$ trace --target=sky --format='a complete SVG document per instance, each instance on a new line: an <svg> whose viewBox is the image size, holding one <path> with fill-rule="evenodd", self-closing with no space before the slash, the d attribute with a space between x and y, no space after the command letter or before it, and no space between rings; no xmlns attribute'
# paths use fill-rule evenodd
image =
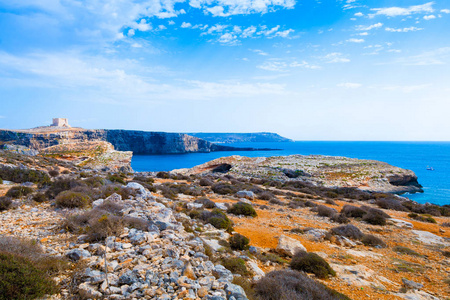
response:
<svg viewBox="0 0 450 300"><path fill-rule="evenodd" d="M450 0L208 0L0 0L0 128L17 129L48 125L54 117L67 117L72 126L91 128L126 129L177 132L275 132L295 140L450 141Z"/></svg>

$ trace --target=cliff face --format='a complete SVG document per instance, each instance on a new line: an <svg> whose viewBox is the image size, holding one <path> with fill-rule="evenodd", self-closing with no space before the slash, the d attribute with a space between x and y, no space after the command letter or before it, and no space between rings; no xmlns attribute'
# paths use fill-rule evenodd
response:
<svg viewBox="0 0 450 300"><path fill-rule="evenodd" d="M261 132L257 133L186 133L189 135L193 136L215 143L227 143L250 142L292 142L292 140L281 136L275 133L265 132Z"/></svg>
<svg viewBox="0 0 450 300"><path fill-rule="evenodd" d="M40 150L49 147L67 143L73 143L93 141L105 141L111 143L117 151L131 151L135 154L175 154L197 152L205 152L234 150L236 148L216 145L202 139L184 134L176 133L153 132L122 130L89 130L70 128L72 129L49 131L51 130L22 130L18 131L10 130L0 130L0 145L5 144L12 144L21 145L33 149Z"/></svg>

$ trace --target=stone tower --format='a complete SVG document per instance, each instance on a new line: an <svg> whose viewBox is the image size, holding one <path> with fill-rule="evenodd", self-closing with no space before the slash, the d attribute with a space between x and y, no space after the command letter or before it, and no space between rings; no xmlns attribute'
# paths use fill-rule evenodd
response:
<svg viewBox="0 0 450 300"><path fill-rule="evenodd" d="M70 127L69 122L68 124L68 119L66 118L53 118L53 122L51 126L64 127Z"/></svg>

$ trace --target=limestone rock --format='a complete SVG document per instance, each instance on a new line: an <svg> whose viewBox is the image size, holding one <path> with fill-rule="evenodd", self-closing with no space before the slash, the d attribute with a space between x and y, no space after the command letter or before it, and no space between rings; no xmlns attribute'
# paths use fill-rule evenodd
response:
<svg viewBox="0 0 450 300"><path fill-rule="evenodd" d="M297 251L307 251L305 247L303 246L301 242L292 238L282 235L278 238L278 244L276 248L276 251L280 254L289 256L293 256Z"/></svg>

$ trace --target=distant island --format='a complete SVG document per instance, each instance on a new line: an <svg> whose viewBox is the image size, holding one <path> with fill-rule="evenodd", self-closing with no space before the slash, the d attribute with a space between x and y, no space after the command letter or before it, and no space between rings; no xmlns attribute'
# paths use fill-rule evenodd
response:
<svg viewBox="0 0 450 300"><path fill-rule="evenodd" d="M205 133L199 132L201 133L187 133L188 135L200 138L213 143L232 143L255 142L292 142L293 140L283 137L276 133L267 132L249 133Z"/></svg>

